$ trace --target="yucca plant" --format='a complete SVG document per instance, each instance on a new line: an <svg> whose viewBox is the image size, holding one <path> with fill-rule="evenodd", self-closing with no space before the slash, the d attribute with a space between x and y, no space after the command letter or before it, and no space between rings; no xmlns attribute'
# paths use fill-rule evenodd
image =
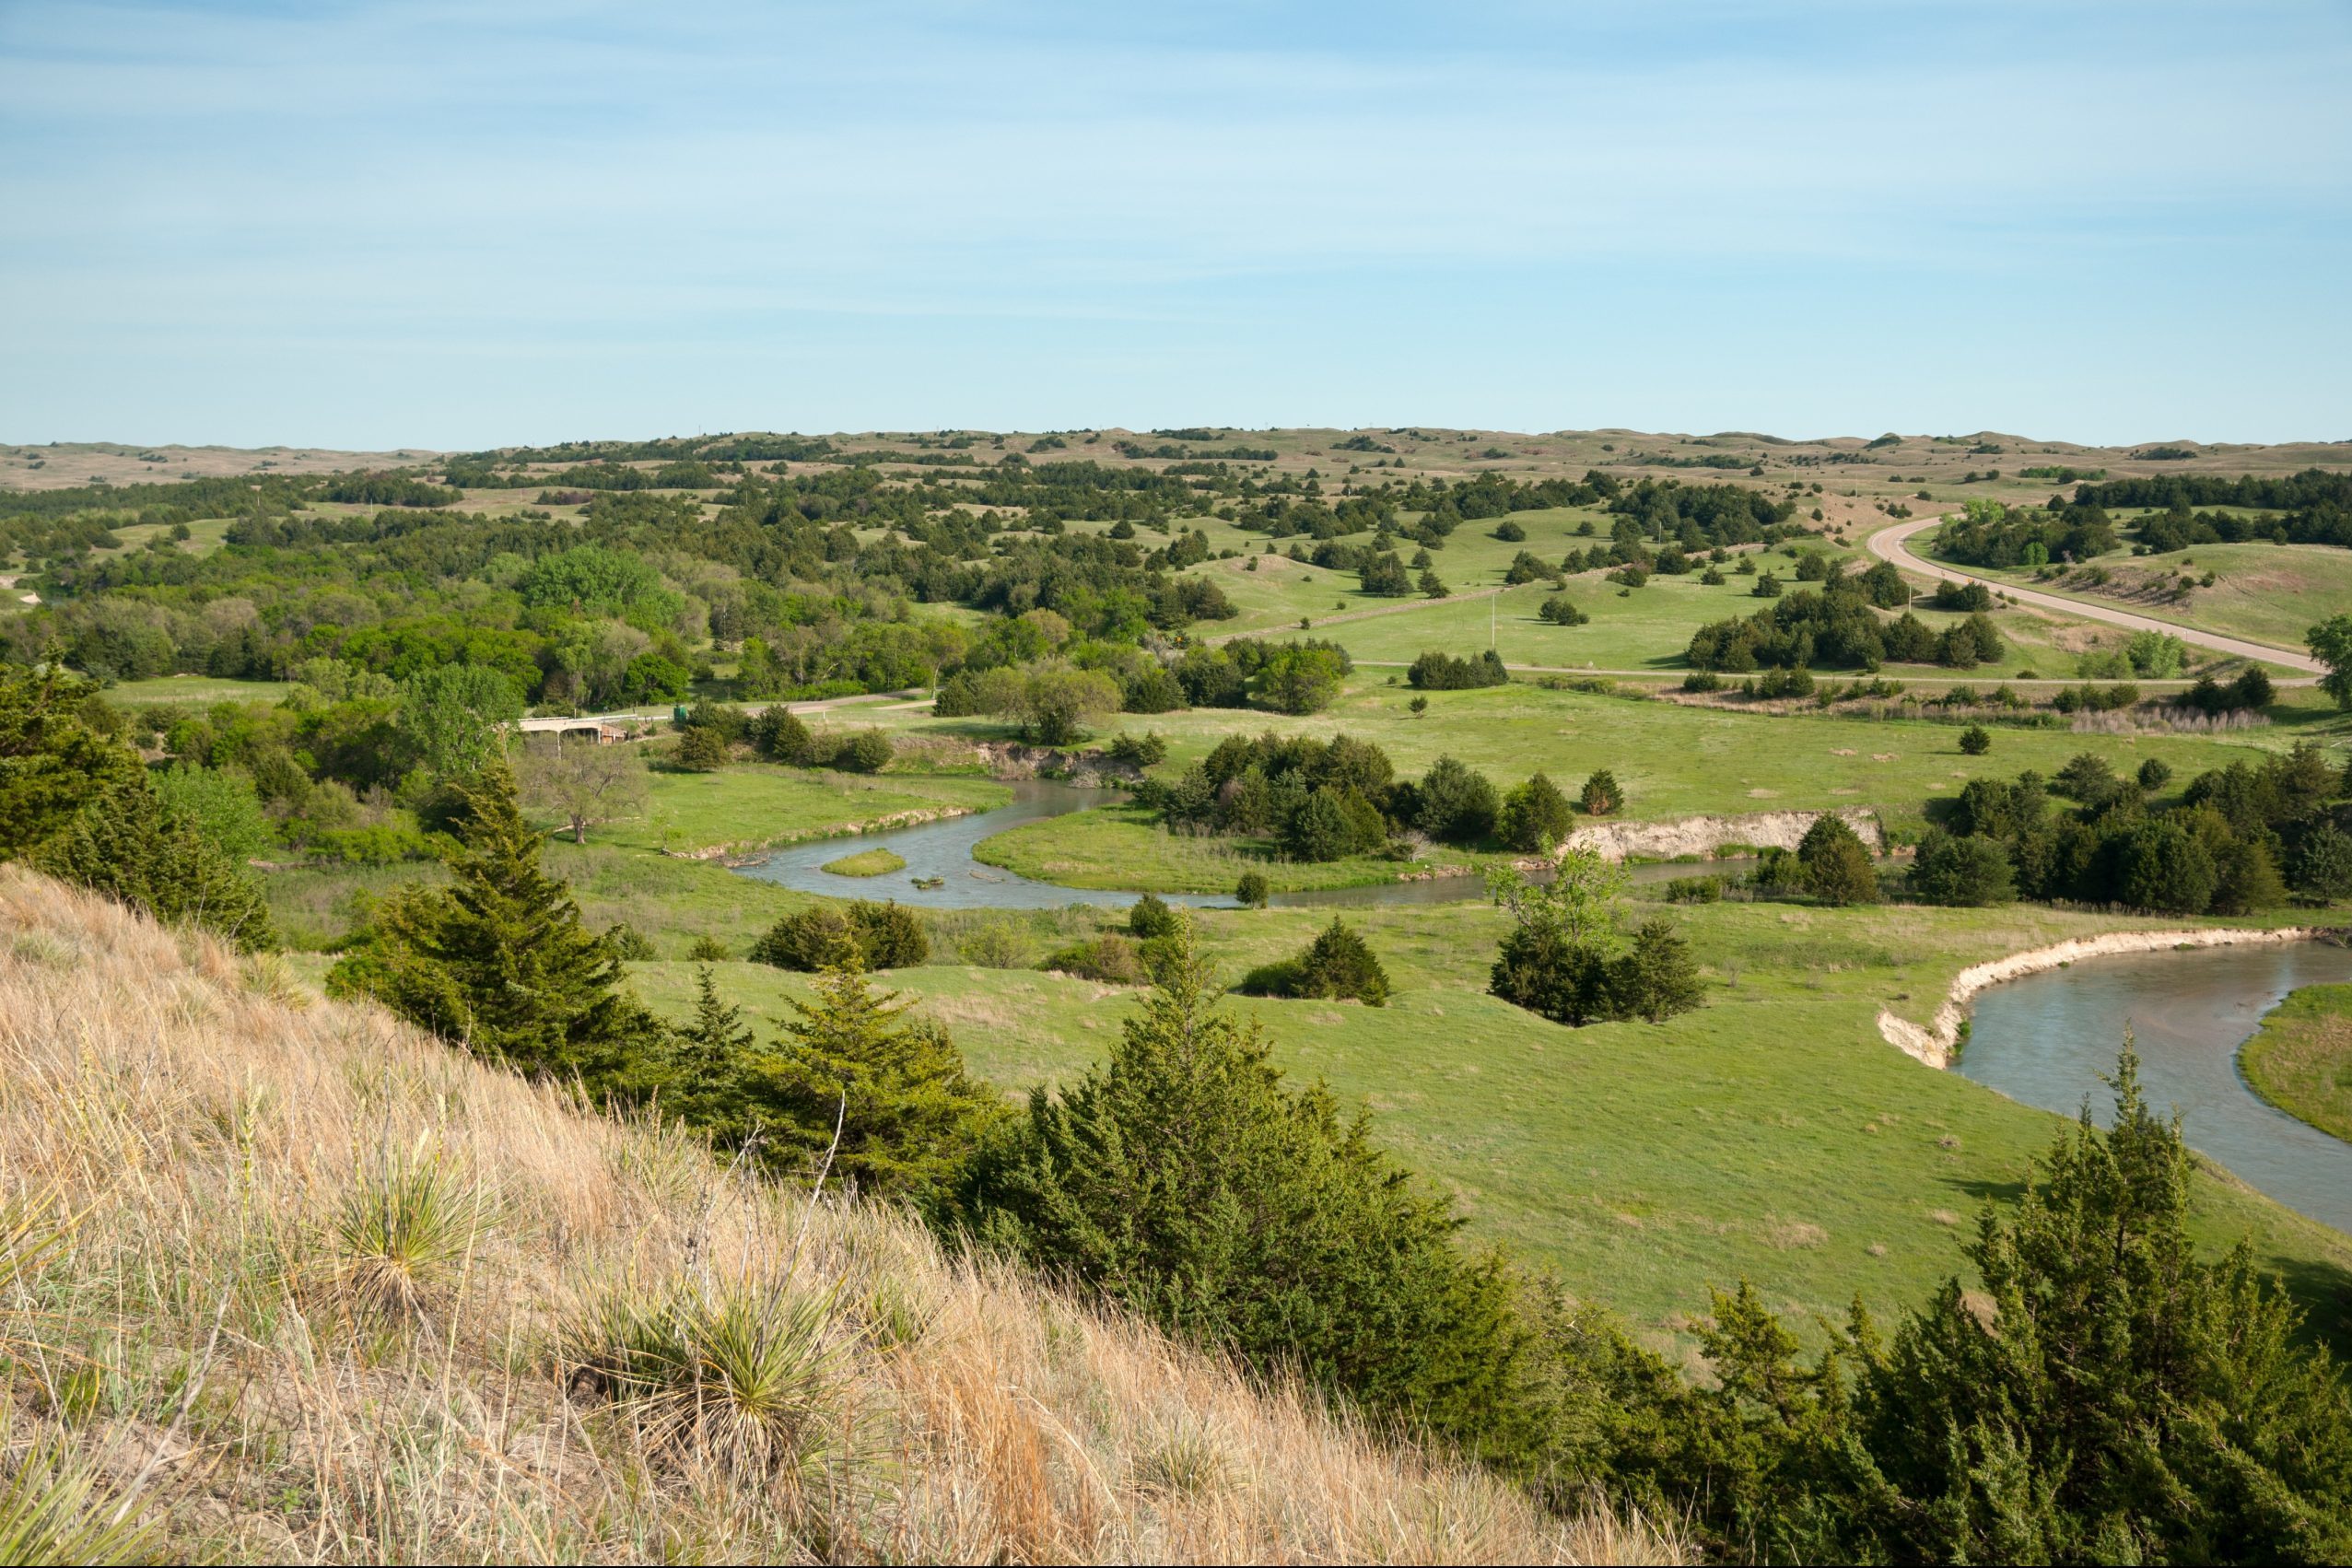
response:
<svg viewBox="0 0 2352 1568"><path fill-rule="evenodd" d="M577 1314L566 1337L571 1381L604 1392L638 1422L654 1447L719 1462L736 1471L772 1475L802 1470L822 1452L826 1398L838 1380L840 1348L832 1333L833 1304L825 1296L745 1282L736 1286L680 1285L649 1306L620 1287L597 1298Z"/></svg>
<svg viewBox="0 0 2352 1568"><path fill-rule="evenodd" d="M100 1562L144 1563L165 1560L158 1530L134 1514L130 1500L111 1501L99 1491L96 1467L58 1448L37 1445L0 1483L0 1563L9 1567Z"/></svg>
<svg viewBox="0 0 2352 1568"><path fill-rule="evenodd" d="M341 1292L363 1312L410 1317L422 1312L445 1289L495 1218L495 1200L448 1169L423 1137L406 1157L387 1161L380 1171L368 1174L345 1201L333 1229L335 1278Z"/></svg>

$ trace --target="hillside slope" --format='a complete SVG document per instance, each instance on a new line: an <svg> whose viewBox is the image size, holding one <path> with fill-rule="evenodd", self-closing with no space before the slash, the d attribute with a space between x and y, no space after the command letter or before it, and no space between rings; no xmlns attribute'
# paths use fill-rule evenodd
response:
<svg viewBox="0 0 2352 1568"><path fill-rule="evenodd" d="M676 1135L586 1116L556 1092L492 1071L376 1012L313 1000L268 960L248 961L12 867L0 867L0 1354L11 1384L0 1418L0 1550L9 1547L10 1485L54 1493L96 1534L52 1544L62 1556L324 1560L1229 1560L1675 1561L1677 1543L1600 1516L1555 1525L1487 1477L1336 1421L1293 1389L1260 1387L1135 1324L1092 1314L1012 1275L950 1260L920 1229L887 1211L806 1198L735 1176Z"/></svg>

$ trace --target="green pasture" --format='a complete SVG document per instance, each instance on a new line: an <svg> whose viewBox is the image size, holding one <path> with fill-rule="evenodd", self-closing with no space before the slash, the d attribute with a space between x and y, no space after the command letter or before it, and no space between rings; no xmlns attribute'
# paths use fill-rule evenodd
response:
<svg viewBox="0 0 2352 1568"><path fill-rule="evenodd" d="M1011 800L1011 790L990 779L955 776L869 776L760 764L737 764L708 774L657 769L651 773L649 804L642 814L591 830L591 837L624 848L664 850L676 854L737 852L858 832L888 818L917 813L942 814L989 809Z"/></svg>
<svg viewBox="0 0 2352 1568"><path fill-rule="evenodd" d="M188 674L122 682L105 689L106 700L120 705L179 704L207 705L224 702L276 703L293 689L290 682L230 679Z"/></svg>
<svg viewBox="0 0 2352 1568"><path fill-rule="evenodd" d="M2327 545L2247 544L2194 545L2182 551L2135 557L2125 548L2086 563L2106 568L2120 584L2157 577L2216 575L2214 587L2195 587L2186 600L2175 603L2155 594L2103 593L2060 580L2036 581L2031 568L1980 571L1983 576L2202 630L2237 637L2300 651L2309 627L2352 607L2352 550Z"/></svg>
<svg viewBox="0 0 2352 1568"><path fill-rule="evenodd" d="M1776 1306L1803 1319L1840 1317L1855 1294L1881 1312L1912 1303L1962 1264L1958 1248L1986 1200L2008 1198L2063 1123L1963 1079L1924 1067L1883 1042L1874 1024L1880 1008L1924 1022L1967 963L2093 931L2157 924L2023 907L1983 912L1899 907L1849 909L1737 904L1673 910L1705 966L1710 1005L1665 1024L1554 1025L1482 994L1505 916L1477 904L1351 911L1398 986L1387 1009L1316 1001L1237 1000L1267 1025L1279 1063L1376 1111L1379 1139L1456 1198L1477 1235L1558 1272L1571 1291L1621 1309L1656 1340L1677 1340L1707 1305L1706 1289L1751 1278ZM966 967L949 961L885 977L951 1029L977 1071L1012 1092L1065 1078L1106 1053L1135 992L1035 972ZM2216 1174L2196 1188L2201 1237L2216 1248L2245 1234L2338 1334L2352 1328L2352 1239L2305 1221ZM1298 909L1201 914L1205 950L1224 978L1303 947L1328 915ZM758 1020L774 1020L806 980L755 965L720 965L720 989ZM637 985L659 1012L683 1018L692 1002L692 965L634 965Z"/></svg>
<svg viewBox="0 0 2352 1568"><path fill-rule="evenodd" d="M2352 985L2316 985L2295 989L2264 1018L2260 1030L2241 1047L2239 1062L2243 1078L2257 1094L2281 1110L2338 1138L2352 1141Z"/></svg>

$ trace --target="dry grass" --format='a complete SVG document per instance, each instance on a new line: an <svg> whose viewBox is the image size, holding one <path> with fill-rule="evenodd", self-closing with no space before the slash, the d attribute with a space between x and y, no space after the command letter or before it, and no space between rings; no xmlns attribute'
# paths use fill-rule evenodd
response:
<svg viewBox="0 0 2352 1568"><path fill-rule="evenodd" d="M1686 1554L1678 1539L1601 1514L1561 1523L1483 1474L1333 1418L1293 1389L1261 1387L1136 1324L1087 1311L1008 1272L952 1259L893 1211L824 1202L736 1176L677 1134L585 1116L560 1093L487 1070L375 1012L306 999L278 974L15 869L0 866L0 1351L12 1382L0 1419L0 1472L31 1478L50 1517L123 1553L276 1560L1369 1560L1671 1562Z"/></svg>

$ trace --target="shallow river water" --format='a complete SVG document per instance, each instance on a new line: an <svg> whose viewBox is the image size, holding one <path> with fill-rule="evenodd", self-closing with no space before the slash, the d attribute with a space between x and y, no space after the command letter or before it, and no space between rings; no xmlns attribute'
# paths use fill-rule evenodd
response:
<svg viewBox="0 0 2352 1568"><path fill-rule="evenodd" d="M2302 985L2352 981L2352 950L2314 942L2245 945L2097 957L2001 984L1978 994L1958 1071L2024 1103L2072 1115L2088 1096L2100 1122L2111 1119L2112 1095L2100 1075L2111 1072L2126 1029L2135 1033L2147 1099L2159 1113L2178 1107L2188 1143L2277 1200L2340 1230L2352 1231L2352 1146L2283 1113L2254 1096L2237 1071L2236 1050L2282 997Z"/></svg>

